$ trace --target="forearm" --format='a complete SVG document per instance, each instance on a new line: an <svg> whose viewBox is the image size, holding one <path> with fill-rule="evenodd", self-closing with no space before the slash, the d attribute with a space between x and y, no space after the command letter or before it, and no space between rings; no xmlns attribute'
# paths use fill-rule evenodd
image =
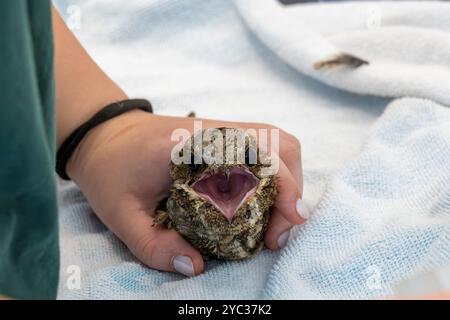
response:
<svg viewBox="0 0 450 320"><path fill-rule="evenodd" d="M91 117L102 107L114 101L126 99L126 95L99 67L91 58L83 48L73 34L67 27L55 8L52 9L55 53L56 102L57 130L57 146L59 147L63 142L74 130Z"/></svg>

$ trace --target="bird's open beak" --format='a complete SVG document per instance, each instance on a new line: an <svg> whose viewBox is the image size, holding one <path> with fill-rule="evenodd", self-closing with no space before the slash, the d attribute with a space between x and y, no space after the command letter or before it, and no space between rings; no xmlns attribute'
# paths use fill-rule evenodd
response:
<svg viewBox="0 0 450 320"><path fill-rule="evenodd" d="M251 172L247 169L242 167L234 167L230 169L228 168L222 170L218 169L203 174L192 186L193 189L197 194L210 203L222 213L230 223L240 207L256 190L260 180Z"/></svg>

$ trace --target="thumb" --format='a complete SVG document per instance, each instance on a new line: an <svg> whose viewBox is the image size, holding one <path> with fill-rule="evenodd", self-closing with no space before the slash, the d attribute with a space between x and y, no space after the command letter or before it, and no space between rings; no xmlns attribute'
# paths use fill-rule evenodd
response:
<svg viewBox="0 0 450 320"><path fill-rule="evenodd" d="M121 215L117 222L121 225L118 229L118 236L127 246L134 255L143 263L149 267L157 270L177 272L189 276L197 275L203 272L204 268L204 262L200 253L180 235L176 231L167 229L158 225L153 227L153 219L146 211L132 211Z"/></svg>

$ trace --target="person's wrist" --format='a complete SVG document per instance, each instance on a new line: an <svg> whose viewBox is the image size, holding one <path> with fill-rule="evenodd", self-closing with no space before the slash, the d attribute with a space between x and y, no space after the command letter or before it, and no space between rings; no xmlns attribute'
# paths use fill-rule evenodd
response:
<svg viewBox="0 0 450 320"><path fill-rule="evenodd" d="M69 177L78 184L82 183L85 177L93 174L95 166L109 160L109 150L117 138L124 134L136 125L152 115L142 110L134 109L107 121L91 129L79 144L68 161L66 167L66 171Z"/></svg>

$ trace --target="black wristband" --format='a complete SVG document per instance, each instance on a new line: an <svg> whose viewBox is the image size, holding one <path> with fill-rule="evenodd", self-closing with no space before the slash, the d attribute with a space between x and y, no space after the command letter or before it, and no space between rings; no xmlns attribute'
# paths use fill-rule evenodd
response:
<svg viewBox="0 0 450 320"><path fill-rule="evenodd" d="M131 100L126 100L113 103L105 107L97 113L90 119L73 132L64 142L57 151L56 162L56 172L63 180L70 180L70 178L66 172L66 165L71 156L78 145L85 136L90 130L98 125L133 109L140 109L147 112L152 113L153 111L151 103L149 101L142 99L133 99Z"/></svg>

